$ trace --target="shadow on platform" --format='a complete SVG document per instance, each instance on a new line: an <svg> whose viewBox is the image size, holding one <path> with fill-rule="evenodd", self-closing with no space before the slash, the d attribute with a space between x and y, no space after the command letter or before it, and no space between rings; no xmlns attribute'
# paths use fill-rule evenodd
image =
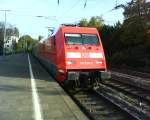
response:
<svg viewBox="0 0 150 120"><path fill-rule="evenodd" d="M0 56L0 77L4 77L21 78L30 79L29 65L28 60L28 55L26 54L14 54L16 55ZM33 72L35 79L41 80L45 80L51 82L51 78L50 76L45 69L42 68L42 67L36 59L31 55L30 54L30 58L32 66Z"/></svg>

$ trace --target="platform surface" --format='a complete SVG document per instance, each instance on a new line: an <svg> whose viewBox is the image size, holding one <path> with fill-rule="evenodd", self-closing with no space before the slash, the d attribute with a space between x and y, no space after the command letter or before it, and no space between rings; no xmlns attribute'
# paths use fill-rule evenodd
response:
<svg viewBox="0 0 150 120"><path fill-rule="evenodd" d="M0 56L0 120L40 120L40 119L36 118L35 110L36 111L38 110L36 109L35 108L36 103L33 97L33 91L34 91L31 84L31 77L30 73L29 66L28 54L18 54L16 55L11 55L3 57L4 56ZM88 120L88 118L82 113L78 107L63 90L58 84L42 67L37 60L30 55L30 58L33 74L34 79L36 87L40 110L41 118L41 120L84 120Z"/></svg>

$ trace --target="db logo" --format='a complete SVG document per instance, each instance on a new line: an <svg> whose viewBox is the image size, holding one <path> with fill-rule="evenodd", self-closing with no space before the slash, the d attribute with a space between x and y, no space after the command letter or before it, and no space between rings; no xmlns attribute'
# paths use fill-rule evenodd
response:
<svg viewBox="0 0 150 120"><path fill-rule="evenodd" d="M84 58L89 58L89 53L81 53L81 57Z"/></svg>
<svg viewBox="0 0 150 120"><path fill-rule="evenodd" d="M83 45L82 49L85 50L86 49Z"/></svg>

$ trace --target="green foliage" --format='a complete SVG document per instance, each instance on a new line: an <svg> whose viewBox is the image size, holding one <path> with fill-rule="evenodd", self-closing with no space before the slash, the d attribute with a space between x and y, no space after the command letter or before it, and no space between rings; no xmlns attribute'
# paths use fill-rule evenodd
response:
<svg viewBox="0 0 150 120"><path fill-rule="evenodd" d="M106 52L108 56L112 56L113 54L114 53L118 51L118 50L120 51L123 47L124 49L124 46L122 42L121 40L120 42L120 35L122 34L121 25L119 21L115 26L104 25L100 31L100 35L101 35L103 45Z"/></svg>
<svg viewBox="0 0 150 120"><path fill-rule="evenodd" d="M102 17L98 16L96 16L92 17L89 21L87 19L83 19L79 22L79 26L84 27L94 27L98 29L100 29L104 24L104 19L103 21Z"/></svg>
<svg viewBox="0 0 150 120"><path fill-rule="evenodd" d="M125 19L133 18L136 17L137 19L137 16L139 20L140 19L143 17L142 15L150 14L149 7L150 2L146 2L145 0L130 0L132 1L128 3L124 8L124 13L123 13L125 17Z"/></svg>
<svg viewBox="0 0 150 120"><path fill-rule="evenodd" d="M128 59L129 59L128 53L127 53L123 51L119 51L117 52L113 55L111 59L113 62L113 64L119 64L117 65L126 64L128 63Z"/></svg>
<svg viewBox="0 0 150 120"><path fill-rule="evenodd" d="M3 53L3 30L4 29L0 28L0 55L4 54Z"/></svg>
<svg viewBox="0 0 150 120"><path fill-rule="evenodd" d="M11 26L13 25L7 24L9 27L6 28L6 40L11 36L15 36L19 37L19 32L18 28L14 27ZM0 22L0 55L3 54L3 50L4 40L4 23L2 22ZM7 50L6 49L6 51L7 51Z"/></svg>
<svg viewBox="0 0 150 120"><path fill-rule="evenodd" d="M79 22L79 26L83 27L87 27L88 25L88 20L87 19L83 19Z"/></svg>
<svg viewBox="0 0 150 120"><path fill-rule="evenodd" d="M122 27L123 33L121 36L121 40L125 45L129 47L130 46L135 46L141 44L143 44L144 43L146 38L146 34L142 24L140 24L134 20L135 21L129 21L126 23L125 21Z"/></svg>
<svg viewBox="0 0 150 120"><path fill-rule="evenodd" d="M15 36L19 37L19 32L18 28L15 27L13 31L14 35Z"/></svg>
<svg viewBox="0 0 150 120"><path fill-rule="evenodd" d="M137 2L136 1L133 5L129 4L123 8L125 8L124 15L126 16L123 24L118 23L114 26L107 26L105 25L103 26L101 31L100 32L102 36L102 39L104 47L105 50L109 61L109 63L119 65L126 65L134 67L141 67L150 68L150 23L148 18L150 18L150 14L142 11L143 10L145 11L146 8L147 7L143 8L144 4L145 4L146 7L149 3L150 6L150 2L148 3L144 3L140 3L141 9L137 8L139 7Z"/></svg>
<svg viewBox="0 0 150 120"><path fill-rule="evenodd" d="M125 5L121 5L122 8L124 8L124 15L125 19L123 23L117 22L114 26L104 25L104 21L103 21L102 17L92 17L89 21L86 19L82 19L79 24L79 26L88 27L96 27L99 31L106 54L107 59L110 64L125 65L131 66L134 67L141 67L150 68L150 13L149 9L150 3L142 0L130 0L132 1Z"/></svg>
<svg viewBox="0 0 150 120"><path fill-rule="evenodd" d="M104 19L103 21L102 17L98 16L94 17L93 16L90 20L88 25L90 26L88 27L94 27L100 29L104 24Z"/></svg>
<svg viewBox="0 0 150 120"><path fill-rule="evenodd" d="M39 41L32 38L32 37L28 35L23 35L25 36L20 37L19 41L17 45L17 52L25 51L30 52L31 52L34 46L34 45Z"/></svg>

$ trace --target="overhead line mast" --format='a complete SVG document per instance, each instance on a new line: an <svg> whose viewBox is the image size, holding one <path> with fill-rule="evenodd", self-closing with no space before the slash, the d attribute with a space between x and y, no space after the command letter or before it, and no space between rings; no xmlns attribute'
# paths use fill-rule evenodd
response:
<svg viewBox="0 0 150 120"><path fill-rule="evenodd" d="M10 10L0 10L0 11L4 11L5 15L4 30L3 41L3 55L5 55L5 48L6 36L6 24L7 16L7 12L12 11Z"/></svg>

